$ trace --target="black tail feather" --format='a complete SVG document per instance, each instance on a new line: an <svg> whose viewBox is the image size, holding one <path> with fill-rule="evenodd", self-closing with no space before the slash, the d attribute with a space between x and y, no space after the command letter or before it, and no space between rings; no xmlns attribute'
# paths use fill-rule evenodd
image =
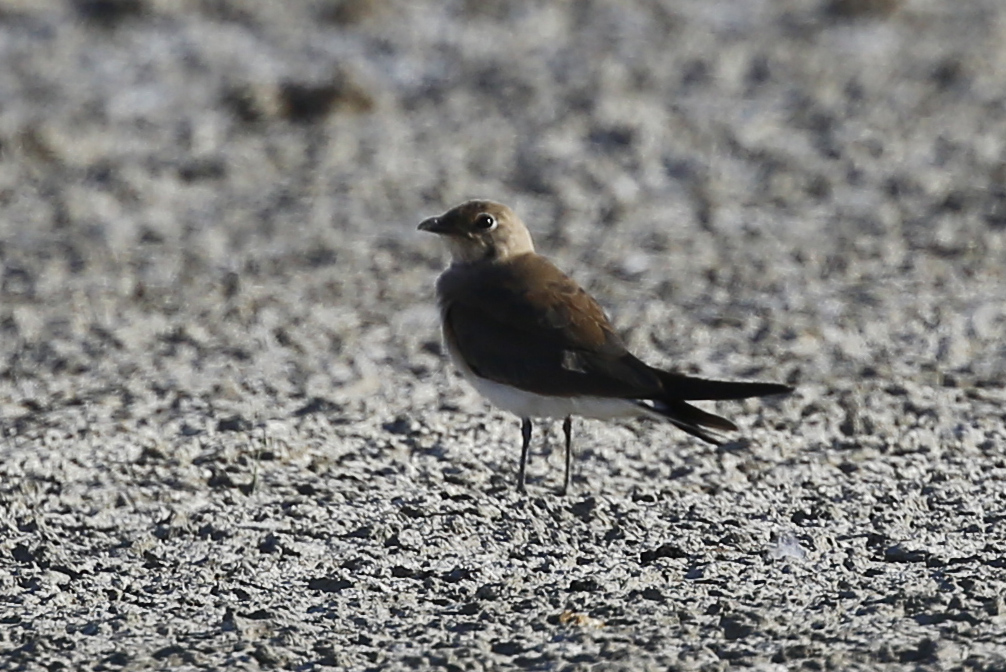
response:
<svg viewBox="0 0 1006 672"><path fill-rule="evenodd" d="M684 400L728 400L790 393L794 389L785 385L770 383L718 381L691 377L681 374L651 369L661 379L664 395L646 402L639 402L641 406L662 416L684 431L713 445L721 445L722 441L716 433L737 430L737 426L729 420L705 411L690 404Z"/></svg>
<svg viewBox="0 0 1006 672"><path fill-rule="evenodd" d="M721 439L713 435L701 428L679 422L672 419L669 421L678 428L712 445L719 446L723 443Z"/></svg>
<svg viewBox="0 0 1006 672"><path fill-rule="evenodd" d="M659 400L648 404L640 402L641 406L664 417L680 429L714 445L719 445L723 442L709 430L717 432L737 431L736 425L729 420L705 411L680 400L673 400L667 401Z"/></svg>

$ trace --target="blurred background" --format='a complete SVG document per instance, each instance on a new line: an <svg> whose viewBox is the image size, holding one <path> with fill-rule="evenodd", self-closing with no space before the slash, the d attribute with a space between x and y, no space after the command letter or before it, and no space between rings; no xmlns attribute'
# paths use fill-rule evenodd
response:
<svg viewBox="0 0 1006 672"><path fill-rule="evenodd" d="M435 243L414 233L416 222L470 197L508 202L528 221L540 248L604 299L632 344L682 366L701 363L720 375L771 375L795 382L869 376L1000 381L1004 372L1003 241L1006 230L1006 23L1001 2L854 0L554 2L319 0L292 3L216 0L5 0L0 6L0 417L10 421L26 398L44 406L88 395L148 395L151 386L194 393L222 381L205 369L225 369L238 387L275 386L282 396L354 397L354 383L370 391L382 370L441 368L430 287L443 257Z"/></svg>

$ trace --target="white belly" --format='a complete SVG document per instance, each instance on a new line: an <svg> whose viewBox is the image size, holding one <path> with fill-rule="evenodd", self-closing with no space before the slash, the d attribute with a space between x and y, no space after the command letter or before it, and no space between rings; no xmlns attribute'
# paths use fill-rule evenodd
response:
<svg viewBox="0 0 1006 672"><path fill-rule="evenodd" d="M646 414L646 410L632 400L589 396L568 397L536 394L477 376L450 344L449 340L445 339L451 359L469 383L495 406L523 418L564 418L571 415L604 420L625 417L634 417Z"/></svg>
<svg viewBox="0 0 1006 672"><path fill-rule="evenodd" d="M622 417L635 417L645 412L631 400L587 396L569 397L541 395L519 389L473 375L466 376L473 386L496 407L510 412L522 418L563 418L573 415L604 420Z"/></svg>

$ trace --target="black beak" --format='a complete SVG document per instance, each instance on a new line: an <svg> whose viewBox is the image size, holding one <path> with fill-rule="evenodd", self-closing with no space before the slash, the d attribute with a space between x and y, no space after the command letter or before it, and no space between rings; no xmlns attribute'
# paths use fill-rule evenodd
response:
<svg viewBox="0 0 1006 672"><path fill-rule="evenodd" d="M418 230L439 234L447 233L448 229L447 229L440 217L432 217L422 221L418 226Z"/></svg>

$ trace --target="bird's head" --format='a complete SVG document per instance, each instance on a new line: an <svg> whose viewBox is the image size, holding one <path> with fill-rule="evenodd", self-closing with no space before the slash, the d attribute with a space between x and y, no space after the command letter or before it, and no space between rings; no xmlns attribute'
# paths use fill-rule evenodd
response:
<svg viewBox="0 0 1006 672"><path fill-rule="evenodd" d="M419 230L431 232L443 236L448 245L455 263L471 263L481 261L502 261L518 255L533 252L534 248L530 235L525 225L510 208L501 204L484 200L471 200L453 208L442 215L424 220L419 226Z"/></svg>

